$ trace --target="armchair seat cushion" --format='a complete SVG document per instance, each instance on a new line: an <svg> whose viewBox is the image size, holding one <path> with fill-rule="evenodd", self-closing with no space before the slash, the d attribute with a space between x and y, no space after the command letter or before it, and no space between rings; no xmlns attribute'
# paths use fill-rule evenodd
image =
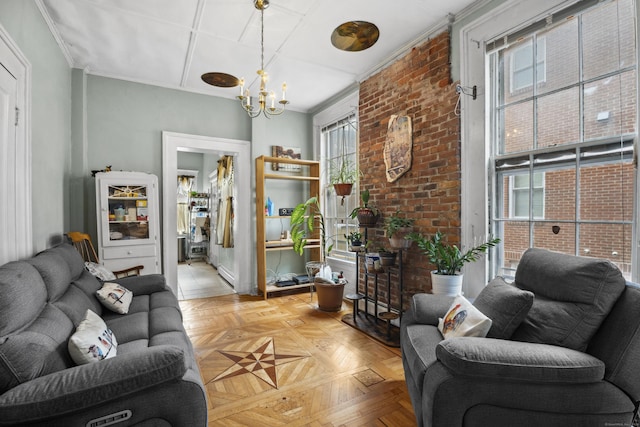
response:
<svg viewBox="0 0 640 427"><path fill-rule="evenodd" d="M436 348L437 359L453 373L467 376L478 377L498 378L502 380L513 380L535 382L568 383L588 383L600 381L604 378L605 366L603 362L596 358L585 353L566 348L549 345L517 342L484 338L452 338L440 342Z"/></svg>

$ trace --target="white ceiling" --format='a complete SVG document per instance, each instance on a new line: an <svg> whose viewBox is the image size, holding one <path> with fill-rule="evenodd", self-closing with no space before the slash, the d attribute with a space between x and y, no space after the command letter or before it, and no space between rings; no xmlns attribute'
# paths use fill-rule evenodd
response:
<svg viewBox="0 0 640 427"><path fill-rule="evenodd" d="M201 80L201 75L208 72L221 72L244 78L252 91L256 94L257 71L260 67L260 13L253 5L253 0L41 0L45 16L72 67L83 69L92 74L234 99L240 89L212 87ZM271 6L264 11L265 67L269 75L269 88L279 93L283 81L287 82L291 110L306 112L366 77L425 36L448 22L448 14L456 14L468 7L475 0L271 0ZM355 20L368 21L377 25L380 31L379 41L372 47L360 52L346 52L334 48L330 40L332 31L342 23Z"/></svg>

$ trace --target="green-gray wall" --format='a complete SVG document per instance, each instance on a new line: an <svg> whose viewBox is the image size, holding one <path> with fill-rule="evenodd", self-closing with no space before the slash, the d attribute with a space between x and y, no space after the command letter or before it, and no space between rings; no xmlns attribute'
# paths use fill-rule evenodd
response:
<svg viewBox="0 0 640 427"><path fill-rule="evenodd" d="M14 0L1 0L0 5L0 23L31 64L32 81L31 94L32 185L33 245L35 251L41 250L59 241L62 234L69 228L69 197L71 122L71 70L34 1Z"/></svg>

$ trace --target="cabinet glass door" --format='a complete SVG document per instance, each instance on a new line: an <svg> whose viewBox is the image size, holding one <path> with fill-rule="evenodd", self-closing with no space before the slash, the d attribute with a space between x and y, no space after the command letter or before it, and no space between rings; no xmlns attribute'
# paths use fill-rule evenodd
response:
<svg viewBox="0 0 640 427"><path fill-rule="evenodd" d="M111 242L144 239L149 239L150 235L149 226L149 203L148 196L150 192L148 185L142 184L121 185L117 184L107 184L106 187L108 207L108 234L104 240Z"/></svg>

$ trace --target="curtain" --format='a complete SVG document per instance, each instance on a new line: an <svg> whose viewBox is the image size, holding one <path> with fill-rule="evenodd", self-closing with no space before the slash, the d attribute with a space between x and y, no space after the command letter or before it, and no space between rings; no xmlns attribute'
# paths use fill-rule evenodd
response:
<svg viewBox="0 0 640 427"><path fill-rule="evenodd" d="M216 244L221 245L225 248L230 248L234 247L233 224L234 217L233 206L234 184L233 173L233 156L223 156L218 162L218 183L219 195L217 217L216 240Z"/></svg>
<svg viewBox="0 0 640 427"><path fill-rule="evenodd" d="M189 205L188 207L189 196L192 186L194 178L193 176L178 176L177 183L177 230L178 234L185 234L189 233Z"/></svg>

